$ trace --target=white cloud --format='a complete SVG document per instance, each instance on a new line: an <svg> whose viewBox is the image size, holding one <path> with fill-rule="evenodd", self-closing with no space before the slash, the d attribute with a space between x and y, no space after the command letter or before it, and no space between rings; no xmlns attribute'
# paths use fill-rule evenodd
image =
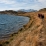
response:
<svg viewBox="0 0 46 46"><path fill-rule="evenodd" d="M42 2L40 3L46 2L46 0L38 0L38 2Z"/></svg>
<svg viewBox="0 0 46 46"><path fill-rule="evenodd" d="M40 4L42 8L46 7L46 0L38 0L38 2L42 3Z"/></svg>
<svg viewBox="0 0 46 46"><path fill-rule="evenodd" d="M43 7L45 5L46 7L46 0L37 0L37 2L41 3L40 6L42 3Z"/></svg>
<svg viewBox="0 0 46 46"><path fill-rule="evenodd" d="M3 4L3 5L1 5L0 8L0 10L6 10L10 9L14 10L23 9L34 9L38 10L42 8L46 7L46 0L20 0L20 2L16 0L0 0L0 4L2 4ZM4 6L4 9L3 7L4 4ZM1 7L2 6L2 8Z"/></svg>
<svg viewBox="0 0 46 46"><path fill-rule="evenodd" d="M9 4L14 4L16 2L9 0L0 0L0 3Z"/></svg>
<svg viewBox="0 0 46 46"><path fill-rule="evenodd" d="M31 6L29 5L28 4L25 8L24 6L24 9L31 9L38 10L42 8L37 4L35 4Z"/></svg>

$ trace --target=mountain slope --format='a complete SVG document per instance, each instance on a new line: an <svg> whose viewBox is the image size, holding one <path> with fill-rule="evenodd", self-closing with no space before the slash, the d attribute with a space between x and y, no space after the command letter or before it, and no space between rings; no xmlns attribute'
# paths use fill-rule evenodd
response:
<svg viewBox="0 0 46 46"><path fill-rule="evenodd" d="M17 11L29 12L36 12L38 10L28 9L30 10L21 9Z"/></svg>

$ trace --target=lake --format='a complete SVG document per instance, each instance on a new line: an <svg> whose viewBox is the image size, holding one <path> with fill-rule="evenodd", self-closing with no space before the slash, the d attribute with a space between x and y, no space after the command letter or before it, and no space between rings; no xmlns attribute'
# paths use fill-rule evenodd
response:
<svg viewBox="0 0 46 46"><path fill-rule="evenodd" d="M11 34L15 32L15 33L18 32L19 29L24 27L22 26L28 23L30 18L22 16L19 16L15 15L17 16L12 15L2 14L0 14L0 39L4 37L6 35Z"/></svg>

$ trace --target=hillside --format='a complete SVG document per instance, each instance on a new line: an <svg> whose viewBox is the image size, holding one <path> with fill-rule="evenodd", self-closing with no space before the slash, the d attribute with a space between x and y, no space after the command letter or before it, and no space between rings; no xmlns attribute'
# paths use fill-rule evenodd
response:
<svg viewBox="0 0 46 46"><path fill-rule="evenodd" d="M12 36L12 40L8 41L2 44L4 45L1 46L46 46L46 10L45 12L39 11L41 12L31 12L23 14L17 14L20 15L26 16L31 18L28 24L24 26L24 28L19 30L19 32L17 34L13 35ZM44 14L44 19L39 18L38 15L39 14Z"/></svg>
<svg viewBox="0 0 46 46"><path fill-rule="evenodd" d="M42 8L44 9L40 9L39 11L44 11L45 13L46 9L46 8Z"/></svg>

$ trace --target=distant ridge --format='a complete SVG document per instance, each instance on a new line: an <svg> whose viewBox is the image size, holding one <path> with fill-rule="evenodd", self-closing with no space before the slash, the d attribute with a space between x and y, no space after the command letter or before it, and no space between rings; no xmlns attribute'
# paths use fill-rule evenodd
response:
<svg viewBox="0 0 46 46"><path fill-rule="evenodd" d="M17 11L29 12L36 12L37 10L30 9L26 10L25 9L21 9Z"/></svg>

